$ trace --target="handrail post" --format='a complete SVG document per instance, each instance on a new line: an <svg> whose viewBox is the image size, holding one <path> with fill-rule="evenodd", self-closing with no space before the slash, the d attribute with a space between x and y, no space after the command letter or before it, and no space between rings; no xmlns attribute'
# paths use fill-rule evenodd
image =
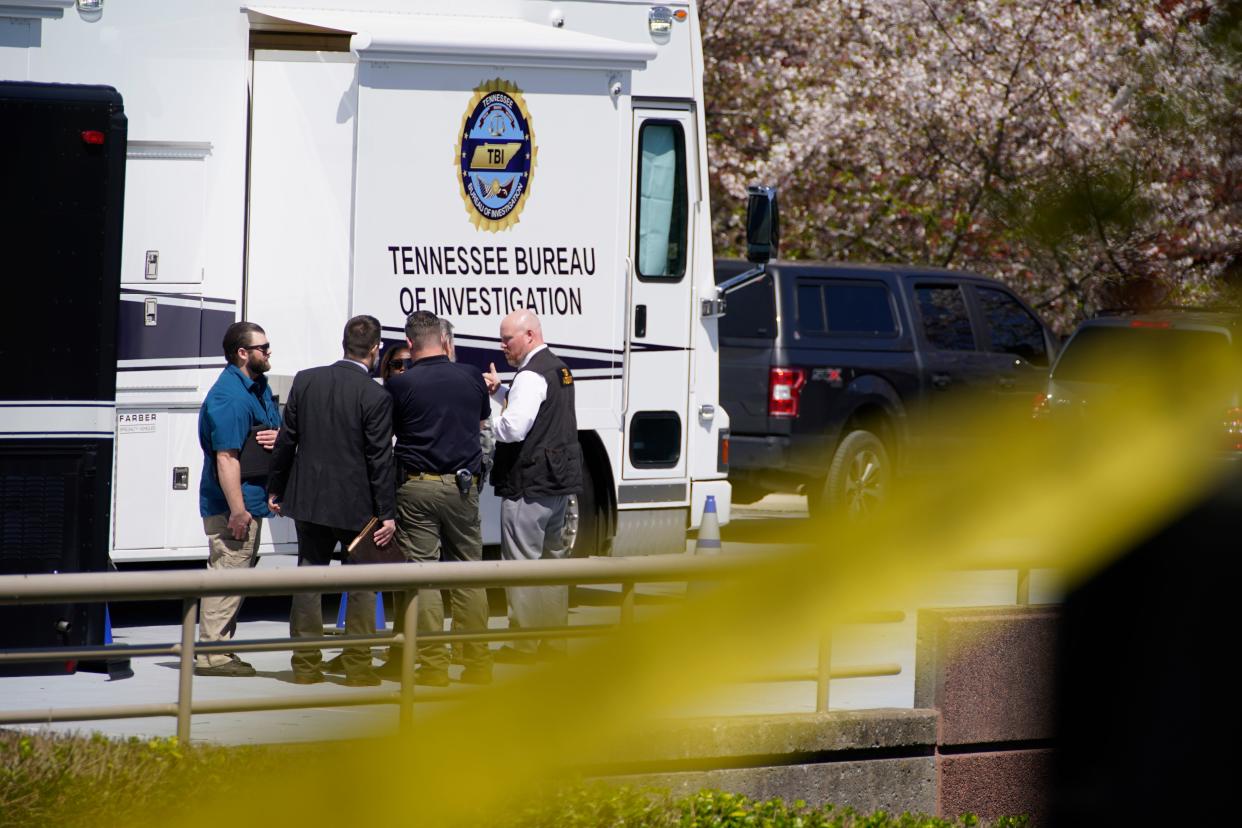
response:
<svg viewBox="0 0 1242 828"><path fill-rule="evenodd" d="M620 623L623 625L628 625L634 622L634 614L636 590L636 584L633 582L624 582L622 585L620 611Z"/></svg>
<svg viewBox="0 0 1242 828"><path fill-rule="evenodd" d="M1031 569L1024 568L1018 570L1017 581L1017 591L1016 602L1018 606L1028 606L1030 602L1030 581Z"/></svg>
<svg viewBox="0 0 1242 828"><path fill-rule="evenodd" d="M411 588L404 593L405 603L402 633L403 637L402 648L399 726L402 736L407 738L412 735L414 693L414 670L416 661L417 633L418 588Z"/></svg>
<svg viewBox="0 0 1242 828"><path fill-rule="evenodd" d="M195 657L195 633L197 622L198 602L196 598L184 598L183 603L179 671L179 684L177 708L177 741L183 745L188 745L190 740L192 701L192 686Z"/></svg>
<svg viewBox="0 0 1242 828"><path fill-rule="evenodd" d="M816 689L816 713L826 713L829 709L829 691L831 675L832 647L832 628L824 628L820 635L818 651L818 663Z"/></svg>

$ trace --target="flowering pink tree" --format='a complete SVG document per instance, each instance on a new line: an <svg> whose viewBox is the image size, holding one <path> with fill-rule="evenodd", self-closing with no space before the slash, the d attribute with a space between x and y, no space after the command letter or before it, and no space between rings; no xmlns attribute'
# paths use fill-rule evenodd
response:
<svg viewBox="0 0 1242 828"><path fill-rule="evenodd" d="M1237 115L1242 65L1229 39L1236 31L1237 5L1218 2L1021 0L702 0L712 192L718 251L737 251L745 185L765 182L781 188L783 257L910 262L969 269L1004 279L1062 327L1103 304L1132 300L1140 293L1166 301L1207 301L1219 293L1231 268L1242 268L1242 119Z"/></svg>

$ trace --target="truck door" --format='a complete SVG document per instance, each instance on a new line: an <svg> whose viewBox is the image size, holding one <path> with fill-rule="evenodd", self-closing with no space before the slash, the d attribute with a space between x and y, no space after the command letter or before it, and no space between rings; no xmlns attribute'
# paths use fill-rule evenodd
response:
<svg viewBox="0 0 1242 828"><path fill-rule="evenodd" d="M686 473L687 414L691 309L691 213L699 201L698 161L694 156L695 125L689 108L635 109L633 140L633 209L630 235L625 370L623 478L684 478ZM685 494L658 498L662 500L685 500Z"/></svg>
<svg viewBox="0 0 1242 828"><path fill-rule="evenodd" d="M975 304L987 334L987 353L994 379L994 392L997 397L997 414L1006 427L1018 428L1029 422L1032 400L1037 392L1046 391L1050 359L1044 328L1032 312L1010 293L1002 288L976 284L971 286Z"/></svg>
<svg viewBox="0 0 1242 828"><path fill-rule="evenodd" d="M982 350L983 340L969 312L963 285L954 280L921 279L912 283L915 326L922 350L925 387L923 396L925 420L918 430L922 435L913 458L916 464L938 467L943 463L942 452L963 448L979 435L973 434L970 414L978 414L980 406L990 406L994 400L993 379L989 355Z"/></svg>

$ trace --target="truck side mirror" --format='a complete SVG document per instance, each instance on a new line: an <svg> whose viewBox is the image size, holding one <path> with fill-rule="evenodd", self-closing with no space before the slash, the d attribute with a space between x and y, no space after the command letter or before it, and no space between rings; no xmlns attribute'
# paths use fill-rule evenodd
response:
<svg viewBox="0 0 1242 828"><path fill-rule="evenodd" d="M749 186L748 191L747 220L747 259L753 263L765 263L776 257L779 245L779 214L776 188L761 186Z"/></svg>

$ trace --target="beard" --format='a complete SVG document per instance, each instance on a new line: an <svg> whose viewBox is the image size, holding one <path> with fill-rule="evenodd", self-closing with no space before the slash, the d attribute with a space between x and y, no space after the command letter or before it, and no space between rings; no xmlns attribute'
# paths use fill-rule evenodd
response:
<svg viewBox="0 0 1242 828"><path fill-rule="evenodd" d="M252 351L249 355L247 366L249 373L253 376L264 374L269 371L271 366L269 358L258 351Z"/></svg>

